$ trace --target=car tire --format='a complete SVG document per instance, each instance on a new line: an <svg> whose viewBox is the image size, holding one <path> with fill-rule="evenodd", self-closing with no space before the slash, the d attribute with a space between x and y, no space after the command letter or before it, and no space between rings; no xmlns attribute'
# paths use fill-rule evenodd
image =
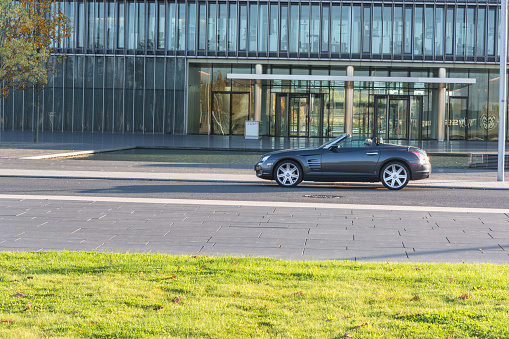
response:
<svg viewBox="0 0 509 339"><path fill-rule="evenodd" d="M275 179L279 186L286 187L294 187L298 185L302 180L303 176L302 174L302 170L300 166L297 162L290 160L283 160L282 162L278 163L275 169L274 175Z"/></svg>
<svg viewBox="0 0 509 339"><path fill-rule="evenodd" d="M380 179L382 183L387 189L392 190L399 190L403 188L408 184L410 177L410 172L406 165L405 165L400 162L389 162L382 167L380 174Z"/></svg>

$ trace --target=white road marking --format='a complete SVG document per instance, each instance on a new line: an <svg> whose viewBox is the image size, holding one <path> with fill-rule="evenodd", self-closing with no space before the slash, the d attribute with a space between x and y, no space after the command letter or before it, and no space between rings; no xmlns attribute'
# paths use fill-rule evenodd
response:
<svg viewBox="0 0 509 339"><path fill-rule="evenodd" d="M475 208L453 207L421 206L409 206L375 205L345 204L321 203L284 202L262 201L244 201L222 200L171 199L153 198L136 198L116 197L94 196L70 196L36 195L28 195L0 194L0 199L7 200L44 200L67 201L79 201L102 202L125 203L162 204L185 205L204 205L227 206L269 207L286 208L303 208L326 209L370 210L401 211L439 212L462 213L475 213L498 214L509 213L509 208L504 209L494 208Z"/></svg>

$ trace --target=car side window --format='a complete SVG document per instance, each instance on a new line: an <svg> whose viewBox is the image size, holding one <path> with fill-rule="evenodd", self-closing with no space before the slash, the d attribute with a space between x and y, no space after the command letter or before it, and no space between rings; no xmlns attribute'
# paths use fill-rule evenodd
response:
<svg viewBox="0 0 509 339"><path fill-rule="evenodd" d="M365 147L365 143L366 139L364 138L359 138L355 137L347 140L338 145L338 148L356 148Z"/></svg>

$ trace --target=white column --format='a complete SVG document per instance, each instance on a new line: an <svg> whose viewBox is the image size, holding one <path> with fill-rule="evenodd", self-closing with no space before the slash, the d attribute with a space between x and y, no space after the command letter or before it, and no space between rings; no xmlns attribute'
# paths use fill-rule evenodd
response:
<svg viewBox="0 0 509 339"><path fill-rule="evenodd" d="M254 116L254 120L257 121L261 121L262 101L262 80L258 79L256 80L255 81L255 94L254 111L255 109ZM263 69L261 64L256 64L255 69L256 74L263 74Z"/></svg>
<svg viewBox="0 0 509 339"><path fill-rule="evenodd" d="M345 84L345 133L352 134L353 128L353 82L348 80ZM354 76L354 66L347 66L347 76Z"/></svg>
<svg viewBox="0 0 509 339"><path fill-rule="evenodd" d="M445 141L445 132L446 110L446 101L445 103L446 95L446 87L444 83L440 83L438 86L438 97L437 102L438 100L437 109L437 137L438 141ZM439 68L439 78L446 78L446 68Z"/></svg>

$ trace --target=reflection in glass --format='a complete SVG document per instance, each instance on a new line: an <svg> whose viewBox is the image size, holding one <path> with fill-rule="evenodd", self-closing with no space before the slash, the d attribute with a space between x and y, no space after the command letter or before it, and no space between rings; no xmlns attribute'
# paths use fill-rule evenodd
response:
<svg viewBox="0 0 509 339"><path fill-rule="evenodd" d="M382 50L382 10L381 6L375 6L373 9L372 35L372 52L375 56L381 54Z"/></svg>
<svg viewBox="0 0 509 339"><path fill-rule="evenodd" d="M155 3L153 3L149 2L148 4L147 2L148 11L147 16L148 20L147 25L147 49L154 49L155 47L155 24L156 18L155 7Z"/></svg>
<svg viewBox="0 0 509 339"><path fill-rule="evenodd" d="M165 11L166 6L165 5L160 3L161 4L158 4L158 20L157 40L158 38L157 47L159 49L164 49L165 47L165 29L164 29L166 24L165 21L166 16Z"/></svg>
<svg viewBox="0 0 509 339"><path fill-rule="evenodd" d="M282 4L280 8L281 12L281 20L280 33L281 37L280 46L280 51L284 52L288 51L288 5Z"/></svg>
<svg viewBox="0 0 509 339"><path fill-rule="evenodd" d="M202 51L205 50L206 42L206 4L200 2L199 7L199 16L198 37L198 50Z"/></svg>
<svg viewBox="0 0 509 339"><path fill-rule="evenodd" d="M258 10L258 6L255 2L254 4L250 4L249 9L249 51L254 53L257 49L257 24Z"/></svg>
<svg viewBox="0 0 509 339"><path fill-rule="evenodd" d="M192 51L196 50L195 49L196 33L196 4L194 3L189 3L188 8L188 13L187 26L188 24L187 33L187 41L188 39L187 46L187 50Z"/></svg>
<svg viewBox="0 0 509 339"><path fill-rule="evenodd" d="M350 15L348 11L350 7L344 5L341 13L341 6L337 4L332 4L331 23L331 52L336 53L340 52L340 46L343 53L343 44L348 42L349 46L350 27L349 23L350 17L346 14Z"/></svg>
<svg viewBox="0 0 509 339"><path fill-rule="evenodd" d="M458 56L464 56L465 54L465 40L466 36L465 17L465 9L460 7L458 7L456 11L456 52L455 54Z"/></svg>
<svg viewBox="0 0 509 339"><path fill-rule="evenodd" d="M170 50L175 50L175 44L176 22L176 8L175 3L168 3L167 14L168 21L167 35L166 33L167 43L167 49Z"/></svg>
<svg viewBox="0 0 509 339"><path fill-rule="evenodd" d="M388 139L407 139L408 137L407 133L408 127L408 99L389 99L389 115L387 120L388 134Z"/></svg>
<svg viewBox="0 0 509 339"><path fill-rule="evenodd" d="M442 7L437 7L435 10L435 18L436 22L435 27L435 55L438 56L443 56L444 40L444 23L445 25L444 16L444 8Z"/></svg>
<svg viewBox="0 0 509 339"><path fill-rule="evenodd" d="M213 123L212 128L212 134L219 135L226 135L230 134L230 93L213 92L213 101L211 115L211 119Z"/></svg>
<svg viewBox="0 0 509 339"><path fill-rule="evenodd" d="M269 52L277 52L278 32L278 6L275 4L271 4L270 7L270 17L269 24L270 22L269 33Z"/></svg>
<svg viewBox="0 0 509 339"><path fill-rule="evenodd" d="M218 51L223 52L226 50L227 29L226 25L227 21L227 5L224 3L220 3L219 6L217 29Z"/></svg>
<svg viewBox="0 0 509 339"><path fill-rule="evenodd" d="M467 18L466 27L466 44L465 48L466 56L469 57L473 57L475 54L475 36L476 32L475 21L475 10L473 7L469 7L468 6L466 20Z"/></svg>
<svg viewBox="0 0 509 339"><path fill-rule="evenodd" d="M404 53L407 54L411 54L412 52L412 41L413 19L413 12L412 7L405 7L405 16L404 39Z"/></svg>
<svg viewBox="0 0 509 339"><path fill-rule="evenodd" d="M259 12L258 35L258 51L261 52L266 52L267 50L267 45L268 23L268 6L265 4L260 4L259 7Z"/></svg>
<svg viewBox="0 0 509 339"><path fill-rule="evenodd" d="M394 15L393 38L393 51L394 55L401 55L403 50L403 10L401 6L396 6L394 9Z"/></svg>
<svg viewBox="0 0 509 339"><path fill-rule="evenodd" d="M322 26L321 30L322 34L321 48L321 52L328 52L329 50L329 6L327 5L323 5L322 8Z"/></svg>
<svg viewBox="0 0 509 339"><path fill-rule="evenodd" d="M423 50L423 27L424 23L423 18L423 8L421 7L417 7L415 8L414 31L414 55L418 56L422 56Z"/></svg>
<svg viewBox="0 0 509 339"><path fill-rule="evenodd" d="M360 54L361 38L362 31L361 22L361 9L360 5L354 5L352 8L352 27L351 42L352 40L351 47L351 52L356 54ZM341 53L349 53L342 49ZM342 42L343 45L343 39Z"/></svg>
<svg viewBox="0 0 509 339"><path fill-rule="evenodd" d="M247 22L247 5L245 4L240 4L239 7L240 20L239 23L239 50L241 51L245 51L247 47L247 29L248 31Z"/></svg>
<svg viewBox="0 0 509 339"><path fill-rule="evenodd" d="M250 102L249 93L232 93L231 96L232 101L231 106L231 119L232 129L231 134L236 135L243 135L245 132L245 121L249 119Z"/></svg>
<svg viewBox="0 0 509 339"><path fill-rule="evenodd" d="M289 34L289 53L297 53L298 49L299 39L299 5L291 3L290 7L290 11Z"/></svg>
<svg viewBox="0 0 509 339"><path fill-rule="evenodd" d="M369 7L364 7L363 18L363 45L362 52L364 53L368 53L369 55L371 43L370 45L371 22L371 8Z"/></svg>
<svg viewBox="0 0 509 339"><path fill-rule="evenodd" d="M320 6L318 5L312 5L311 8L310 35L310 52L316 54L319 52L320 32Z"/></svg>
<svg viewBox="0 0 509 339"><path fill-rule="evenodd" d="M467 102L467 98L449 97L449 117L446 121L446 128L448 135L448 140L465 140L466 135L467 113L468 107Z"/></svg>
<svg viewBox="0 0 509 339"><path fill-rule="evenodd" d="M488 49L487 51L489 56L491 56L495 55L495 27L496 23L495 16L495 11L494 7L489 9L488 18L488 37L487 43Z"/></svg>
<svg viewBox="0 0 509 339"><path fill-rule="evenodd" d="M309 22L309 5L304 5L304 3L301 7L300 28L300 35L299 52L307 54L309 50L309 31L310 27Z"/></svg>
<svg viewBox="0 0 509 339"><path fill-rule="evenodd" d="M446 23L445 42L446 54L448 55L452 55L453 53L454 30L454 9L448 8L447 11Z"/></svg>
<svg viewBox="0 0 509 339"><path fill-rule="evenodd" d="M208 40L207 45L208 51L216 51L217 44L216 19L216 4L214 3L209 3L208 20Z"/></svg>
<svg viewBox="0 0 509 339"><path fill-rule="evenodd" d="M228 38L228 51L236 51L237 43L237 5L235 4L230 4L229 7Z"/></svg>
<svg viewBox="0 0 509 339"><path fill-rule="evenodd" d="M348 54L350 53L350 45L351 25L351 16L352 14L351 7L347 5L343 5L343 7L341 10L341 53ZM339 9L339 5L337 8Z"/></svg>
<svg viewBox="0 0 509 339"><path fill-rule="evenodd" d="M425 21L425 30L424 37L425 41L424 46L424 52L426 56L433 56L433 49L434 27L434 14L433 7L428 6L427 8L426 6L425 16L426 14Z"/></svg>
<svg viewBox="0 0 509 339"><path fill-rule="evenodd" d="M383 19L383 53L386 54L391 54L392 50L392 34L393 30L392 23L393 19L392 18L392 7L388 6L386 6L385 8L384 6Z"/></svg>
<svg viewBox="0 0 509 339"><path fill-rule="evenodd" d="M477 56L480 57L484 57L485 55L485 30L486 32L485 24L486 26L485 17L485 8L479 8L478 12L477 33L476 46L477 52Z"/></svg>

